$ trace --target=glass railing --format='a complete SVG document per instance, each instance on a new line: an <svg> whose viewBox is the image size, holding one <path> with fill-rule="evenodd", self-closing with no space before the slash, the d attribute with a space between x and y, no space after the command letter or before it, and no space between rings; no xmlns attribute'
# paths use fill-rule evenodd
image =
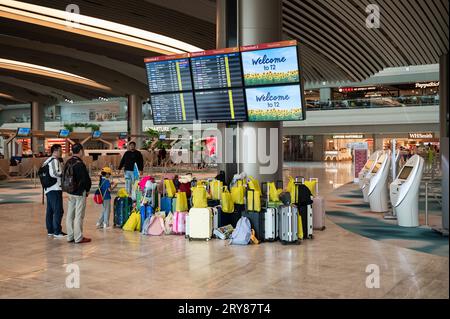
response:
<svg viewBox="0 0 450 319"><path fill-rule="evenodd" d="M326 102L314 101L307 101L307 107L308 111L321 110L346 109L378 108L385 107L397 107L420 106L439 105L439 95L430 95L428 96L417 96L395 97L378 97L358 99L340 100L335 100Z"/></svg>

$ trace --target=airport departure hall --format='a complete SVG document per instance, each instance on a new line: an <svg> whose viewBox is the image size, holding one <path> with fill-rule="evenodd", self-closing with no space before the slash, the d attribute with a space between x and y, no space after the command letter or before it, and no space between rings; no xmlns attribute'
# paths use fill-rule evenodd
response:
<svg viewBox="0 0 450 319"><path fill-rule="evenodd" d="M169 299L198 300L263 299L265 305L253 311L262 315L270 312L270 299L449 299L449 126L448 99L449 2L445 0L191 0L187 1L165 0L0 0L0 299ZM189 312L188 304L177 313Z"/></svg>

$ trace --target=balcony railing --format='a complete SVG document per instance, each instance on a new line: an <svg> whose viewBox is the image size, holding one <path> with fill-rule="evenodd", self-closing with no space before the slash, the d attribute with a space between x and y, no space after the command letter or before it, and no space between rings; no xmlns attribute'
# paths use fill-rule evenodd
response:
<svg viewBox="0 0 450 319"><path fill-rule="evenodd" d="M335 100L326 102L312 101L307 101L307 111L323 110L346 109L380 108L385 107L403 107L416 106L439 105L439 95L431 95L429 96L418 96L396 97L379 97L359 99L339 100Z"/></svg>

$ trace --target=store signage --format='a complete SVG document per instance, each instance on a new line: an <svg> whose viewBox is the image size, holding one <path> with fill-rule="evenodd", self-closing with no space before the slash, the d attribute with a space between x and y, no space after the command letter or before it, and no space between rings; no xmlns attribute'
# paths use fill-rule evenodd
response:
<svg viewBox="0 0 450 319"><path fill-rule="evenodd" d="M415 86L417 88L424 89L432 87L438 87L440 84L440 82L429 82L427 83L416 83Z"/></svg>
<svg viewBox="0 0 450 319"><path fill-rule="evenodd" d="M339 92L346 93L353 92L366 91L370 91L378 89L375 87L359 87L351 88L353 87L349 87L347 88L339 88Z"/></svg>
<svg viewBox="0 0 450 319"><path fill-rule="evenodd" d="M354 149L368 149L368 143L366 142L357 142L353 143L349 143L348 146L349 148Z"/></svg>
<svg viewBox="0 0 450 319"><path fill-rule="evenodd" d="M154 126L152 127L147 127L143 130L146 131L150 130L149 129L160 132L166 132L170 131L170 127L162 126Z"/></svg>
<svg viewBox="0 0 450 319"><path fill-rule="evenodd" d="M434 133L430 132L426 133L409 133L409 138L412 139L433 139L434 137Z"/></svg>
<svg viewBox="0 0 450 319"><path fill-rule="evenodd" d="M347 134L343 135L333 135L333 139L362 139L364 137L363 134Z"/></svg>

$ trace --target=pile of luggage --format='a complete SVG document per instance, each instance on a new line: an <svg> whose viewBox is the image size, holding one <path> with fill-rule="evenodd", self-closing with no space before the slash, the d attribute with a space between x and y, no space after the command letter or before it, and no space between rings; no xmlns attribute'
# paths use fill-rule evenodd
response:
<svg viewBox="0 0 450 319"><path fill-rule="evenodd" d="M305 180L303 177L289 178L289 183L284 191L282 181L263 183L245 174L235 175L229 187L217 179L197 180L190 174L177 178L167 175L162 177L158 183L149 175L134 184L132 194L127 194L125 190L121 189L114 201L114 227L120 227L126 231L139 231L143 234L152 236L171 235L183 235L190 240L209 240L213 237L224 240L230 240L230 244L246 245L250 243L257 244L264 241L279 241L283 244L299 244L301 239L312 239L314 229L324 230L324 199L318 195L318 179Z"/></svg>

